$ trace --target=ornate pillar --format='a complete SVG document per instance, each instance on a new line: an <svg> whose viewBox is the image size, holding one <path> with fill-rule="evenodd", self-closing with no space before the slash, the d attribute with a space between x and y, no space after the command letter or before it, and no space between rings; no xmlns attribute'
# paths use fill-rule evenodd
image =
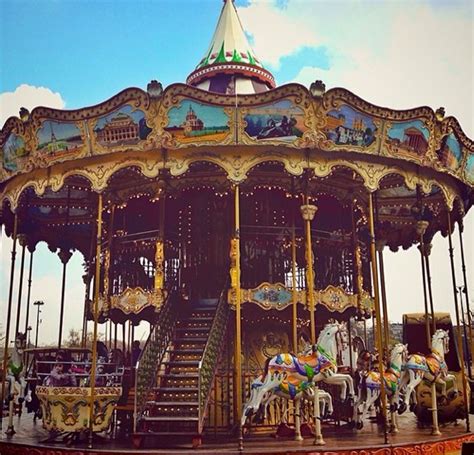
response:
<svg viewBox="0 0 474 455"><path fill-rule="evenodd" d="M10 276L9 291L6 322L4 347L3 364L2 369L5 373L7 370L8 358L9 336L11 320L11 315L13 295L14 275L16 252L18 224L18 215L16 212L14 216L13 235L13 244L11 254ZM1 398L0 405L3 407L5 396L5 381L2 381L1 392ZM7 434L14 434L14 430L12 426L7 429ZM3 422L3 411L0 415L0 422Z"/></svg>
<svg viewBox="0 0 474 455"><path fill-rule="evenodd" d="M102 213L103 197L100 192L98 196L97 223L96 251L95 260L95 279L93 309L93 319L94 323L92 345L92 361L90 379L90 384L91 392L89 410L89 439L88 444L89 448L92 448L94 413L95 390L97 355L97 337L98 321L99 299L99 289L101 248L102 226Z"/></svg>
<svg viewBox="0 0 474 455"><path fill-rule="evenodd" d="M463 225L460 221L458 225L459 229L459 238L460 244L461 260L463 279L464 286L463 291L465 297L466 305L469 335L469 339L470 341L468 345L470 350L470 358L474 357L474 340L473 335L472 320L470 308L469 294L468 290L467 275L464 252L463 231ZM469 376L472 380L472 365L469 365Z"/></svg>
<svg viewBox="0 0 474 455"><path fill-rule="evenodd" d="M305 225L306 251L306 278L307 298L310 315L310 323L311 343L314 345L316 341L315 312L315 298L314 277L313 260L314 260L312 248L311 229L311 221L313 220L317 210L316 206L309 203L309 197L306 195L306 203L300 207L301 212Z"/></svg>
<svg viewBox="0 0 474 455"><path fill-rule="evenodd" d="M27 298L26 310L25 325L25 335L28 331L29 317L30 306L31 294L32 277L33 265L33 261L35 249L35 246L29 246L28 248L30 252L29 271L28 281L27 287L28 285Z"/></svg>
<svg viewBox="0 0 474 455"><path fill-rule="evenodd" d="M242 378L241 347L242 338L241 329L241 280L240 257L240 195L239 186L236 184L234 192L234 235L231 240L230 251L230 269L231 289L235 306L235 352L234 356L235 360L235 373L234 396L236 422L240 423L242 408ZM243 443L243 436L241 432L239 435L239 448Z"/></svg>
<svg viewBox="0 0 474 455"><path fill-rule="evenodd" d="M20 321L21 309L22 295L23 285L24 269L25 257L27 242L27 238L25 234L18 234L18 241L22 249L21 259L20 266L20 275L18 291L17 307L16 320L15 330L14 334L16 338L16 336L20 329Z"/></svg>
<svg viewBox="0 0 474 455"><path fill-rule="evenodd" d="M376 250L378 254L378 258L380 270L380 284L382 301L383 317L383 326L384 332L385 346L388 346L390 342L390 334L388 312L385 281L384 268L383 254L383 250L386 244L386 240L378 239L376 241Z"/></svg>
<svg viewBox="0 0 474 455"><path fill-rule="evenodd" d="M62 282L61 292L60 315L59 327L58 342L58 349L60 349L62 344L63 318L64 316L65 294L66 282L66 278L67 264L72 256L72 252L69 249L61 248L58 255L63 265Z"/></svg>
<svg viewBox="0 0 474 455"><path fill-rule="evenodd" d="M425 324L425 328L427 343L427 348L429 349L431 345L431 341L430 318L428 307L428 301L426 285L426 280L425 259L424 261L425 252L424 235L428 226L429 226L429 222L424 220L419 220L416 224L416 232L420 239L420 242L418 248L420 252L421 263L422 269L422 280L424 300Z"/></svg>
<svg viewBox="0 0 474 455"><path fill-rule="evenodd" d="M377 328L376 333L376 340L377 348L379 353L378 358L378 364L380 375L384 371L383 356L384 348L382 338L382 325L379 292L379 285L376 254L376 244L374 222L374 217L373 194L369 192L369 218L370 240L371 261L374 293L374 300L376 323ZM386 397L385 382L381 380L381 405L383 417L384 435L384 441L386 445L388 443L387 420Z"/></svg>
<svg viewBox="0 0 474 455"><path fill-rule="evenodd" d="M464 351L461 332L461 325L457 297L456 278L455 269L452 239L452 227L450 213L448 209L447 213L448 235L449 251L452 281L454 302L455 308L457 331L457 341L461 363L461 373L463 392L464 403L466 415L466 428L467 432L470 432L470 415L468 411L469 403L469 397L467 393L467 383L464 365Z"/></svg>

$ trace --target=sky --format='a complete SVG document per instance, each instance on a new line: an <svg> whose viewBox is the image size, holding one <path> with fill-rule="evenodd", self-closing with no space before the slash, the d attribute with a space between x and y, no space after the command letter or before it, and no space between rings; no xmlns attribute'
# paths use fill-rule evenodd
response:
<svg viewBox="0 0 474 455"><path fill-rule="evenodd" d="M468 136L474 138L473 90L474 70L474 21L473 2L469 0L330 0L235 0L239 14L257 56L274 75L279 85L289 82L298 82L307 86L316 79L322 79L328 88L343 86L373 104L399 109L428 105L435 109L444 105L447 114L456 116ZM222 5L222 0L81 0L0 0L0 126L22 106L31 109L38 105L68 109L84 107L104 101L125 88L133 86L145 89L150 79L158 79L165 86L175 82L183 82L207 51ZM407 251L385 254L389 315L391 320L400 322L403 312L422 311L423 305L419 256L415 247ZM59 259L42 244L36 253L32 289L32 300L45 300L40 341L47 343L56 341L60 298L61 268ZM437 235L434 240L431 262L435 308L439 311L452 311L453 301L447 241ZM65 334L71 328L80 329L84 291L82 281L82 258L76 252L68 265L66 301ZM5 321L11 242L3 234L1 239L0 322ZM470 293L474 298L474 215L469 213L466 220L465 235L470 288ZM457 233L454 238L456 259L460 260ZM17 298L15 294L13 311L15 315ZM462 282L458 266L458 283ZM21 255L17 255L17 269Z"/></svg>

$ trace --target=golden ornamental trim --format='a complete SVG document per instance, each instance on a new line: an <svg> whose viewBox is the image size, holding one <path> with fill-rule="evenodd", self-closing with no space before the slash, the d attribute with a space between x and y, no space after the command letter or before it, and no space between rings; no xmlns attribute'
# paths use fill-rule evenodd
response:
<svg viewBox="0 0 474 455"><path fill-rule="evenodd" d="M348 294L343 288L330 285L323 290L317 291L314 292L315 296L316 305L323 305L329 310L333 312L337 312L342 313L347 309L351 307L357 307L357 294Z"/></svg>
<svg viewBox="0 0 474 455"><path fill-rule="evenodd" d="M109 311L118 310L127 315L134 314L138 314L146 308L151 307L156 311L161 307L165 300L166 296L166 291L162 289L156 289L149 291L137 286L136 288L128 288L118 295L113 295L109 297L107 307Z"/></svg>

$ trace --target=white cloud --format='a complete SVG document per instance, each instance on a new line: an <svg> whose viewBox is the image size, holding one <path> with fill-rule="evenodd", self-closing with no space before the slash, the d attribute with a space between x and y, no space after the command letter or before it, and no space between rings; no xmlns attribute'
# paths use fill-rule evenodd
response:
<svg viewBox="0 0 474 455"><path fill-rule="evenodd" d="M444 106L448 114L457 117L468 136L474 136L473 99L474 64L473 57L474 25L472 3L456 4L463 7L433 6L425 2L371 2L365 1L349 2L288 0L283 8L278 8L276 1L252 0L248 6L238 9L245 26L254 39L254 47L260 59L277 68L282 57L293 54L303 47L324 46L330 59L330 70L323 70L308 62L302 62L294 81L308 85L316 79L323 79L328 87L342 86L373 103L399 109L428 105L434 108Z"/></svg>
<svg viewBox="0 0 474 455"><path fill-rule="evenodd" d="M48 88L32 86L27 84L21 84L12 92L6 92L0 93L0 125L4 125L5 121L11 116L18 116L19 108L24 107L31 111L34 107L41 106L62 109L65 107L65 102L60 93L54 92Z"/></svg>

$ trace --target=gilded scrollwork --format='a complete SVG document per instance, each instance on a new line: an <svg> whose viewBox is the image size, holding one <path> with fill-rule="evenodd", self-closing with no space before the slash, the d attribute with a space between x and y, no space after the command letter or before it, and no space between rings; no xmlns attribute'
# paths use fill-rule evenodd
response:
<svg viewBox="0 0 474 455"><path fill-rule="evenodd" d="M164 259L165 261L164 252L164 241L159 239L156 243L155 260L155 274L154 283L155 291L164 289Z"/></svg>
<svg viewBox="0 0 474 455"><path fill-rule="evenodd" d="M145 308L150 307L157 311L159 310L165 300L166 296L165 290L161 289L145 290L139 287L135 288L128 288L119 294L110 296L108 302L108 308L111 310L118 310L127 315L138 314Z"/></svg>

